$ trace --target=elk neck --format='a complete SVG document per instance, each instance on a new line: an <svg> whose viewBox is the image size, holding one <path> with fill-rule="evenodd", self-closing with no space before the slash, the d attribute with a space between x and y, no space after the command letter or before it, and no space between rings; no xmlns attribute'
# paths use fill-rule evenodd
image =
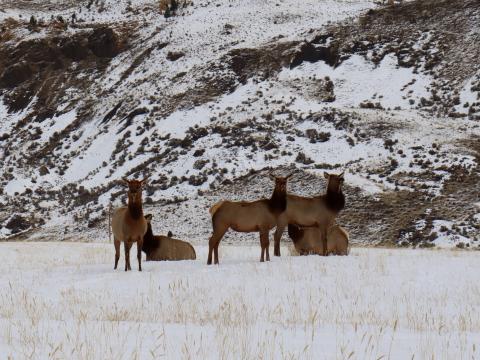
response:
<svg viewBox="0 0 480 360"><path fill-rule="evenodd" d="M270 199L269 200L269 208L275 213L281 213L286 210L287 200L286 187L287 186L283 185L276 184L274 190Z"/></svg>
<svg viewBox="0 0 480 360"><path fill-rule="evenodd" d="M324 198L328 209L336 213L338 213L345 208L345 197L341 189L335 188L333 188L329 185L327 189L327 192Z"/></svg>
<svg viewBox="0 0 480 360"><path fill-rule="evenodd" d="M128 196L128 209L130 214L132 218L136 220L142 217L143 217L142 201L141 194L142 193L136 194L129 193Z"/></svg>
<svg viewBox="0 0 480 360"><path fill-rule="evenodd" d="M147 255L157 247L156 244L155 238L153 234L152 227L150 223L148 223L147 231L144 236L143 241L142 249Z"/></svg>
<svg viewBox="0 0 480 360"><path fill-rule="evenodd" d="M291 239L292 239L293 243L296 243L303 238L304 234L304 230L294 224L289 224L288 227L288 234Z"/></svg>

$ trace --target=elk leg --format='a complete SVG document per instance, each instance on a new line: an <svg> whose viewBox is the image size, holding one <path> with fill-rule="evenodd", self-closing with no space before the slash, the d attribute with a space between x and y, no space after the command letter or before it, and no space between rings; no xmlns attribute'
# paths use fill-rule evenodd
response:
<svg viewBox="0 0 480 360"><path fill-rule="evenodd" d="M213 246L209 244L209 250L207 262L207 265L211 265L212 263L212 262Z"/></svg>
<svg viewBox="0 0 480 360"><path fill-rule="evenodd" d="M115 238L114 237L115 254L115 263L114 270L116 270L118 265L118 263L120 256L120 241L119 241Z"/></svg>
<svg viewBox="0 0 480 360"><path fill-rule="evenodd" d="M132 243L127 241L124 242L125 258L125 271L131 270L130 263L130 250Z"/></svg>
<svg viewBox="0 0 480 360"><path fill-rule="evenodd" d="M209 241L209 254L208 256L207 265L211 265L212 263L212 251L214 254L214 263L217 264L219 263L218 254L218 247L220 242L228 228L216 229L214 226L214 231Z"/></svg>
<svg viewBox="0 0 480 360"><path fill-rule="evenodd" d="M127 241L124 241L124 245L125 261L125 271L128 271L128 266L129 252L128 245Z"/></svg>
<svg viewBox="0 0 480 360"><path fill-rule="evenodd" d="M130 241L128 251L129 255L128 262L128 270L130 271L132 270L131 266L130 257L130 251L132 247L133 243L131 242Z"/></svg>
<svg viewBox="0 0 480 360"><path fill-rule="evenodd" d="M277 225L274 235L274 256L281 256L280 251L280 243L281 237L284 231L285 227L284 225Z"/></svg>
<svg viewBox="0 0 480 360"><path fill-rule="evenodd" d="M143 243L143 238L138 238L137 243L137 257L139 269L139 271L142 271L141 256L142 249Z"/></svg>
<svg viewBox="0 0 480 360"><path fill-rule="evenodd" d="M217 265L219 264L219 259L218 252L219 242L215 245L214 250L214 264Z"/></svg>
<svg viewBox="0 0 480 360"><path fill-rule="evenodd" d="M270 261L269 248L269 232L266 232L265 238L266 238L265 242L266 246L266 261Z"/></svg>
<svg viewBox="0 0 480 360"><path fill-rule="evenodd" d="M327 245L328 247L327 238L327 226L323 226L323 228L321 232L322 234L323 253L323 256L327 256L328 254L328 250Z"/></svg>
<svg viewBox="0 0 480 360"><path fill-rule="evenodd" d="M261 254L260 262L264 262L265 256L265 252L267 252L267 261L269 261L268 248L268 232L262 231L260 233Z"/></svg>
<svg viewBox="0 0 480 360"><path fill-rule="evenodd" d="M218 240L215 245L214 250L214 264L219 264L219 261L218 250L220 242L228 228L226 228L221 234L221 236L219 236Z"/></svg>
<svg viewBox="0 0 480 360"><path fill-rule="evenodd" d="M263 246L265 250L265 254L266 256L265 260L268 261L270 261L269 250L269 231L267 230L261 232L261 237L263 237Z"/></svg>

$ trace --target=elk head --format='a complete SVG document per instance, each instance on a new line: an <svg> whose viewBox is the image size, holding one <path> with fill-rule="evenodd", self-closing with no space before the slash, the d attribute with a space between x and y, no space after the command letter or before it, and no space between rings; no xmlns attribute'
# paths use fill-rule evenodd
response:
<svg viewBox="0 0 480 360"><path fill-rule="evenodd" d="M146 183L148 179L148 177L141 180L129 180L125 178L121 179L124 184L124 185L128 186L128 195L129 201L131 201L137 203L141 203L142 188Z"/></svg>
<svg viewBox="0 0 480 360"><path fill-rule="evenodd" d="M294 174L292 173L291 173L284 177L276 176L270 173L269 176L274 182L275 180L275 189L279 191L286 192L287 185L288 179Z"/></svg>
<svg viewBox="0 0 480 360"><path fill-rule="evenodd" d="M337 175L338 174L329 174L328 172L324 172L324 176L327 181L327 191L337 192L337 193L341 192L341 189L344 182L344 172L341 173Z"/></svg>

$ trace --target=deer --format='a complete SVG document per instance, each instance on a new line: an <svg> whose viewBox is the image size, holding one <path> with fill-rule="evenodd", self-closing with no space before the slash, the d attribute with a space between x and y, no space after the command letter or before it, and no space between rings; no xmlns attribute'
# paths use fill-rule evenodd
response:
<svg viewBox="0 0 480 360"><path fill-rule="evenodd" d="M159 261L168 260L172 261L183 260L196 260L196 254L193 247L190 243L180 240L172 238L172 234L170 231L167 236L157 236L153 234L151 222L153 215L148 213L145 217L148 226L147 231L143 238L143 243L142 250L145 252L147 261Z"/></svg>
<svg viewBox="0 0 480 360"><path fill-rule="evenodd" d="M147 178L140 180L132 180L122 179L123 184L128 185L128 204L126 207L116 208L112 216L112 232L114 237L115 255L115 264L114 268L116 271L120 255L120 246L123 241L125 253L125 271L131 270L130 261L130 249L135 241L137 244L137 255L139 271L142 271L141 260L141 251L143 244L143 238L148 229L147 222L143 214L142 203L142 187L147 183Z"/></svg>
<svg viewBox="0 0 480 360"><path fill-rule="evenodd" d="M333 223L336 216L345 206L345 198L342 190L342 186L344 182L344 173L338 174L330 174L324 171L324 176L327 181L327 189L326 193L318 196L310 197L303 197L292 194L288 194L286 200L287 206L283 214L279 217L278 222L274 236L274 256L280 256L280 239L287 225L291 224L303 227L318 227L321 231L324 256L327 252L327 230Z"/></svg>
<svg viewBox="0 0 480 360"><path fill-rule="evenodd" d="M322 255L325 253L321 236L322 235L320 229L315 227L311 228L302 228L296 225L290 224L288 226L288 234L292 241L297 252L301 255L315 254ZM327 229L327 255L333 254L334 255L348 255L349 251L349 236L347 231L341 226L335 224Z"/></svg>
<svg viewBox="0 0 480 360"><path fill-rule="evenodd" d="M212 265L212 253L214 256L214 263L219 265L218 248L221 240L228 229L231 229L237 232L258 232L260 236L261 254L259 262L270 261L269 248L269 231L276 226L278 218L285 210L287 206L286 194L287 190L287 181L293 174L283 177L275 176L268 174L275 182L275 186L272 194L269 199L262 199L250 202L242 201L227 201L223 200L218 202L211 207L209 211L212 218L213 233L209 240L209 251L207 265Z"/></svg>

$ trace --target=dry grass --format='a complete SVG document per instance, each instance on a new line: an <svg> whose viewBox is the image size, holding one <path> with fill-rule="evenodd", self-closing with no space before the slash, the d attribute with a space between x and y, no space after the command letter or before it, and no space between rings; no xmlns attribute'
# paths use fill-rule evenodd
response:
<svg viewBox="0 0 480 360"><path fill-rule="evenodd" d="M6 43L9 41L13 40L15 37L14 33L15 29L16 29L21 26L20 22L12 18L6 18L0 25L1 29L0 34L0 43Z"/></svg>
<svg viewBox="0 0 480 360"><path fill-rule="evenodd" d="M480 338L480 288L476 279L478 264L476 254L456 251L430 251L353 249L350 257L284 257L265 264L258 263L259 247L224 246L221 250L224 262L219 266L206 267L202 260L206 258L206 248L197 249L201 261L146 263L144 273L113 271L112 245L76 244L21 244L1 244L2 269L0 304L0 347L2 355L26 358L159 358L256 358L315 359L320 350L328 358L433 358L471 358L479 355L474 345ZM8 272L16 263L21 271Z"/></svg>

